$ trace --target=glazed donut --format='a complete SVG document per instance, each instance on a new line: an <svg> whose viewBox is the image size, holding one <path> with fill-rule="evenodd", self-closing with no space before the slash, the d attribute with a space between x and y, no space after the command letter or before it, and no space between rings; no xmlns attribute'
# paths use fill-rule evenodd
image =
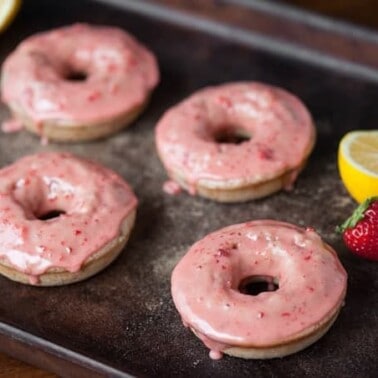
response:
<svg viewBox="0 0 378 378"><path fill-rule="evenodd" d="M157 151L170 177L191 193L222 202L238 202L263 197L284 188L290 188L303 167L314 145L315 137L315 129L310 115L304 106L296 97L281 89L254 82L240 82L206 88L201 90L166 112L157 125L156 134Z"/></svg>
<svg viewBox="0 0 378 378"><path fill-rule="evenodd" d="M223 353L241 358L260 359L283 357L303 349L318 340L331 326L335 320L343 303L346 292L347 275L334 250L322 241L319 235L311 229L302 229L290 224L271 220L261 220L229 226L207 236L193 245L172 272L172 294L174 303L184 322L204 343L211 351L209 356L215 359L221 358ZM267 284L265 290L256 290L256 282Z"/></svg>
<svg viewBox="0 0 378 378"><path fill-rule="evenodd" d="M24 124L27 129L46 138L58 141L83 141L103 137L115 132L128 125L138 116L146 105L151 92L158 82L159 74L156 61L152 53L124 31L115 27L93 26L85 24L76 24L31 36L23 41L5 61L2 68L1 85L2 99L10 108L14 116Z"/></svg>
<svg viewBox="0 0 378 378"><path fill-rule="evenodd" d="M34 285L53 286L71 283L82 280L102 270L119 255L127 241L135 220L137 200L129 186L124 180L109 169L67 153L41 153L25 157L0 170L0 273L13 280Z"/></svg>

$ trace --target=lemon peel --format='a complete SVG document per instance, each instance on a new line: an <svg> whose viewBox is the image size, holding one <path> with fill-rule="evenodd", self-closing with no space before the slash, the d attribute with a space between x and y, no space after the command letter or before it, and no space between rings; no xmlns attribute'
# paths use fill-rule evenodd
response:
<svg viewBox="0 0 378 378"><path fill-rule="evenodd" d="M10 24L13 20L17 13L21 5L21 0L0 0L0 33L4 31Z"/></svg>
<svg viewBox="0 0 378 378"><path fill-rule="evenodd" d="M361 203L367 198L378 195L378 130L356 130L348 133L342 138L339 144L338 155L338 167L341 178L346 188L350 194L357 202Z"/></svg>

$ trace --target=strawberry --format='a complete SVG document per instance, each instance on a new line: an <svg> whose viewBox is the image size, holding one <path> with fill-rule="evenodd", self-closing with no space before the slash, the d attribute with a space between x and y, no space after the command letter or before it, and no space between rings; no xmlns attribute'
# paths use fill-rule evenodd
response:
<svg viewBox="0 0 378 378"><path fill-rule="evenodd" d="M344 242L350 251L361 257L378 261L378 197L373 197L368 199L359 205L350 218L347 219L341 226L337 227L337 231L343 234L343 238Z"/></svg>

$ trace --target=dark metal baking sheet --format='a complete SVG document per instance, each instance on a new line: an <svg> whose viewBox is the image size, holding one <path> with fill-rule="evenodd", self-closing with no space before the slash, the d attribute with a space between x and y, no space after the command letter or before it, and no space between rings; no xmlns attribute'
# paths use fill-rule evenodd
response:
<svg viewBox="0 0 378 378"><path fill-rule="evenodd" d="M14 25L1 37L0 54L1 60L26 36L37 31L81 21L120 26L133 33L157 54L162 72L162 80L147 110L132 127L108 139L84 144L42 146L37 138L26 132L0 135L0 167L21 156L43 150L67 150L96 160L112 168L131 183L140 200L137 222L130 241L118 260L103 272L84 282L59 288L37 288L18 284L0 277L0 350L65 376L125 376L129 374L140 376L263 377L283 376L334 377L371 377L378 371L378 286L377 265L357 258L348 253L333 228L351 212L355 205L339 180L336 163L336 152L339 139L348 130L359 128L375 128L378 117L378 86L371 76L333 68L326 65L297 58L292 49L286 55L233 38L231 33L218 35L188 24L177 25L127 8L128 1L120 7L81 0L49 1L26 1ZM181 323L170 297L170 274L173 267L191 244L209 232L230 224L258 218L272 218L315 227L328 242L335 247L350 277L346 304L337 321L326 336L308 349L289 357L265 361L248 361L227 357L219 361L209 359L207 350ZM265 199L238 205L222 205L184 194L172 197L164 194L161 188L166 176L154 149L154 127L161 114L171 105L202 86L236 80L258 80L281 86L297 94L309 107L316 121L318 136L316 148L292 193L281 192ZM8 116L6 107L0 106L1 121Z"/></svg>

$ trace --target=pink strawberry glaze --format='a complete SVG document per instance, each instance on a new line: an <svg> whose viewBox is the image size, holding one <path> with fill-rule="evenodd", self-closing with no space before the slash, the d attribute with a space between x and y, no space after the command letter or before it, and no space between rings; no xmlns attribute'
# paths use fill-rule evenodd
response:
<svg viewBox="0 0 378 378"><path fill-rule="evenodd" d="M157 149L165 167L169 173L178 172L184 175L195 192L195 185L199 180L227 181L235 186L258 183L271 179L291 170L296 172L311 150L315 135L315 131L311 117L305 107L296 97L281 89L255 82L239 82L202 89L166 112L157 125L156 134ZM221 131L242 130L252 138L239 144L216 142L215 135ZM286 186L290 187L297 175L293 174Z"/></svg>
<svg viewBox="0 0 378 378"><path fill-rule="evenodd" d="M311 229L304 230L286 223L270 220L259 220L227 227L210 234L193 245L175 268L172 275L172 294L175 305L181 316L185 325L190 326L210 350L212 358L220 358L222 351L232 346L251 347L262 347L278 345L295 337L317 324L341 303L346 289L347 275L336 254L329 246L325 247L319 235ZM240 293L239 286L242 280L252 276L269 276L277 279L279 287L277 291L263 292L254 296Z"/></svg>
<svg viewBox="0 0 378 378"><path fill-rule="evenodd" d="M159 81L159 73L155 58L149 51L123 30L114 27L94 26L83 24L76 24L31 36L23 41L5 61L2 68L2 100L13 108L20 109L36 123L48 120L70 124L71 123L94 124L122 115L142 104ZM83 73L87 75L87 79L83 81L65 80L72 73Z"/></svg>
<svg viewBox="0 0 378 378"><path fill-rule="evenodd" d="M99 165L66 153L40 153L32 156L25 157L0 170L0 259L4 259L17 270L29 275L31 283L36 283L39 276L52 267L59 267L71 272L77 272L86 260L118 235L122 222L137 205L137 199L127 183L113 172ZM49 220L38 220L39 217L53 210L60 210L66 213Z"/></svg>
<svg viewBox="0 0 378 378"><path fill-rule="evenodd" d="M163 191L168 194L174 196L172 195L177 195L181 193L181 188L175 181L171 180L168 180L164 182L163 187Z"/></svg>
<svg viewBox="0 0 378 378"><path fill-rule="evenodd" d="M22 122L14 118L9 119L4 121L3 122L1 126L1 130L5 133L10 133L17 132L23 129L23 125Z"/></svg>

